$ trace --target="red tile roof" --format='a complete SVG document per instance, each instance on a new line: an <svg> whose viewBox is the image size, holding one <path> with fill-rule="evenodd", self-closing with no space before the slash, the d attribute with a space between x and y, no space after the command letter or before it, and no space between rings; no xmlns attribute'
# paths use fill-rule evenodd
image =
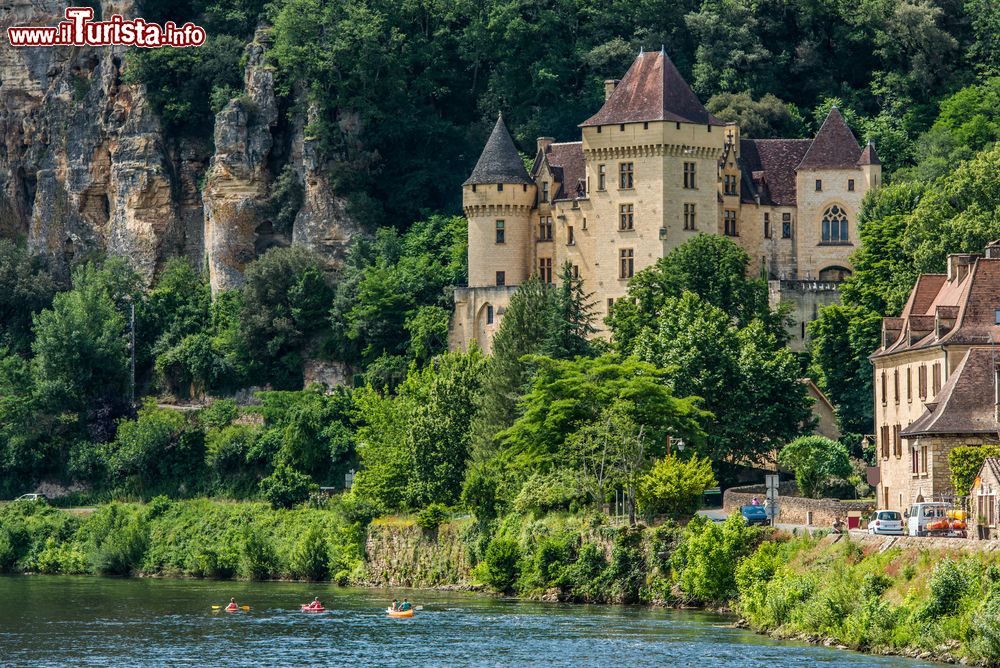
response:
<svg viewBox="0 0 1000 668"><path fill-rule="evenodd" d="M876 152L873 142L869 141L863 150L861 155L857 163L859 165L881 165L881 162Z"/></svg>
<svg viewBox="0 0 1000 668"><path fill-rule="evenodd" d="M663 120L702 124L725 125L709 113L695 95L665 52L657 52L641 53L636 59L597 114L582 123L580 127Z"/></svg>
<svg viewBox="0 0 1000 668"><path fill-rule="evenodd" d="M994 405L996 354L991 348L979 347L969 349L932 402L928 403L926 412L902 431L902 436L908 438L927 435L958 434L992 434L995 441L998 429Z"/></svg>
<svg viewBox="0 0 1000 668"><path fill-rule="evenodd" d="M740 162L744 177L744 182L752 187L742 189L743 201L750 203L755 202L755 195L759 195L761 204L784 206L796 206L796 168L808 151L812 141L808 139L740 139Z"/></svg>
<svg viewBox="0 0 1000 668"><path fill-rule="evenodd" d="M586 165L581 142L551 143L546 149L544 158L560 187L552 199L571 199L578 197L578 187L582 187L582 194L586 195ZM533 175L537 175L537 169L533 171Z"/></svg>
<svg viewBox="0 0 1000 668"><path fill-rule="evenodd" d="M827 117L797 169L839 169L846 168L855 169L862 154L862 151L853 133L836 107L832 107Z"/></svg>

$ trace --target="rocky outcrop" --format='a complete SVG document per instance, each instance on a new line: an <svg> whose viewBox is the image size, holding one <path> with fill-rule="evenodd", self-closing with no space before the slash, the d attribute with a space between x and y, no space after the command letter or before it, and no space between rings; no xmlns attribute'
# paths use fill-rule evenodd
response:
<svg viewBox="0 0 1000 668"><path fill-rule="evenodd" d="M313 140L304 135L304 118L286 120L275 93L275 73L264 57L270 42L267 29L260 29L248 46L244 93L227 104L216 117L213 148L207 142L166 136L142 85L126 83L122 76L126 56L135 53L123 47L73 48L1 48L0 59L0 238L22 238L65 276L74 260L96 254L123 255L150 282L170 257L186 257L197 267L208 265L213 291L239 286L245 265L270 246L297 242L319 251L336 267L357 227L348 217L344 200L330 191L328 173ZM12 25L54 25L64 17L65 0L10 0L0 10L0 32ZM290 228L275 229L269 186L287 163L302 184L303 202ZM103 1L100 14L138 15L134 0Z"/></svg>
<svg viewBox="0 0 1000 668"><path fill-rule="evenodd" d="M213 293L240 286L244 267L256 256L258 229L267 218L267 203L271 178L268 168L268 160L274 144L273 131L278 121L278 108L274 90L274 70L264 62L264 54L270 43L269 31L261 28L247 47L247 62L245 78L245 95L230 101L215 117L215 148L204 191L206 243L209 272Z"/></svg>
<svg viewBox="0 0 1000 668"><path fill-rule="evenodd" d="M415 587L470 586L472 566L463 537L469 526L468 519L444 523L435 531L429 533L412 523L387 518L374 521L369 527L366 545L365 578L364 585L383 587Z"/></svg>
<svg viewBox="0 0 1000 668"><path fill-rule="evenodd" d="M201 203L194 185L206 161L206 148L179 141L172 152L165 144L160 127L141 86L125 84L121 79L125 50L121 47L83 48L6 48L0 50L0 136L4 137L0 159L0 236L26 238L30 249L47 257L56 269L65 272L73 258L96 252L125 256L149 280L168 258L186 255L197 261L201 251ZM66 3L53 0L14 0L0 16L0 31L11 25L53 25L62 18ZM132 2L104 3L103 13L135 14Z"/></svg>

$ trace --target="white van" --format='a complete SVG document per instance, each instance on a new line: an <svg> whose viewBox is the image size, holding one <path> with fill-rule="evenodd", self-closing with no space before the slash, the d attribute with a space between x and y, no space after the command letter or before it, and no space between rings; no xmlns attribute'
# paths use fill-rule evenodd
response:
<svg viewBox="0 0 1000 668"><path fill-rule="evenodd" d="M928 531L928 524L948 519L948 511L952 509L952 505L944 502L927 502L914 504L910 507L907 517L907 535L912 536L925 536L930 533L937 534L947 533L948 529L933 531Z"/></svg>

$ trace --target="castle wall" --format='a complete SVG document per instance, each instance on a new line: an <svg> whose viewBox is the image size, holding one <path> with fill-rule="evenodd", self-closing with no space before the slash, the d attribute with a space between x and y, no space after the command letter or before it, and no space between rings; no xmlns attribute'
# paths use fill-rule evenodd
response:
<svg viewBox="0 0 1000 668"><path fill-rule="evenodd" d="M820 272L829 267L842 267L848 270L852 269L849 257L859 244L857 223L861 202L867 189L862 169L838 169L834 170L801 170L796 176L798 218L795 233L797 273L794 278L807 279L821 278ZM849 238L847 242L822 241L822 219L828 208L835 205L842 208L847 214L849 225ZM822 190L816 191L816 180L822 181ZM854 191L849 190L849 180L854 180Z"/></svg>

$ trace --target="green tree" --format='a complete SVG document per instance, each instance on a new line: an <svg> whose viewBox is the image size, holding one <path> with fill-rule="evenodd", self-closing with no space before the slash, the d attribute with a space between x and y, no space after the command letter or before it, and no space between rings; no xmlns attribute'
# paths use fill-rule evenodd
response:
<svg viewBox="0 0 1000 668"><path fill-rule="evenodd" d="M792 441L783 447L779 453L778 461L781 466L794 470L798 487L801 494L808 498L814 498L824 482L832 478L844 478L852 473L848 452L842 443L820 436L803 436Z"/></svg>
<svg viewBox="0 0 1000 668"><path fill-rule="evenodd" d="M0 239L0 347L24 355L30 351L32 336L32 316L50 305L57 288L57 283L40 258L30 255L24 247L5 239Z"/></svg>
<svg viewBox="0 0 1000 668"><path fill-rule="evenodd" d="M73 289L56 295L51 309L42 310L34 318L35 339L32 345L37 386L40 395L49 406L56 410L64 409L81 411L91 407L94 402L119 402L127 397L129 378L128 341L124 316L116 301L118 286L112 269L101 269L92 263L78 268L73 277Z"/></svg>
<svg viewBox="0 0 1000 668"><path fill-rule="evenodd" d="M307 500L311 491L317 487L309 476L296 470L287 464L281 463L276 466L272 474L260 481L260 493L270 503L273 508L291 508Z"/></svg>
<svg viewBox="0 0 1000 668"><path fill-rule="evenodd" d="M724 92L713 95L706 103L706 108L722 121L735 122L739 126L741 137L748 138L774 138L778 137L797 138L802 137L806 134L805 122L800 112L795 106L784 102L770 92L755 100L748 92Z"/></svg>
<svg viewBox="0 0 1000 668"><path fill-rule="evenodd" d="M563 359L589 354L593 348L589 338L597 331L593 324L595 302L591 301L592 293L586 293L583 279L573 274L573 265L567 261L562 266L559 273L559 282L552 296L553 305L550 309L550 333L539 351L546 356Z"/></svg>
<svg viewBox="0 0 1000 668"><path fill-rule="evenodd" d="M655 462L648 472L643 475L639 483L638 496L638 504L641 511L653 514L665 514L676 519L691 516L700 507L702 496L705 490L717 485L710 460L695 455L687 459L669 455Z"/></svg>

